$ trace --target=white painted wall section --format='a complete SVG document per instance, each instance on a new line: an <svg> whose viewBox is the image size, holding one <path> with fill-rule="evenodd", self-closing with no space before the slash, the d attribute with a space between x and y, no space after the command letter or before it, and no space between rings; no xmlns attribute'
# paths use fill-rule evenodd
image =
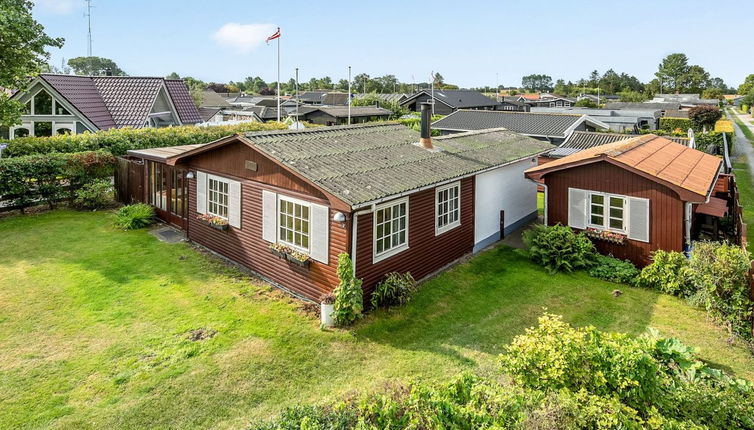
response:
<svg viewBox="0 0 754 430"><path fill-rule="evenodd" d="M537 211L537 185L524 177L524 170L537 165L536 157L531 157L503 167L480 174L476 176L475 199L475 245L487 245L497 239L500 229L499 216L500 210L505 210L505 228L509 227L526 219Z"/></svg>

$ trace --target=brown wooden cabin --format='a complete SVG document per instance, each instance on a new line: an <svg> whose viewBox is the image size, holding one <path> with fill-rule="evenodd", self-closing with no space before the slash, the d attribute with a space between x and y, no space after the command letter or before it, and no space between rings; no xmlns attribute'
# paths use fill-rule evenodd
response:
<svg viewBox="0 0 754 430"><path fill-rule="evenodd" d="M729 188L725 185L732 177L721 174L722 159L665 138L649 134L586 149L568 156L552 160L526 171L526 177L543 182L545 186L545 220L548 225L562 224L588 233L601 253L629 260L641 267L649 263L653 250L684 251L684 245L697 238L702 228L709 224L707 217L720 218L729 213ZM605 238L605 232L616 234ZM684 221L689 210L689 222Z"/></svg>
<svg viewBox="0 0 754 430"><path fill-rule="evenodd" d="M419 146L420 134L399 124L382 123L244 134L228 137L208 144L129 151L130 163L144 163L143 200L157 207L160 218L185 230L188 238L257 273L300 296L316 300L338 286L336 271L339 253L351 254L357 277L362 278L367 301L374 286L389 272L409 272L418 280L492 242L536 216L536 186L522 176L525 169L535 165L537 155L553 147L548 144L503 130L491 130L430 139L432 148ZM281 244L310 256L307 265L297 264L270 250L271 244ZM228 221L227 230L218 230L196 218L207 213Z"/></svg>

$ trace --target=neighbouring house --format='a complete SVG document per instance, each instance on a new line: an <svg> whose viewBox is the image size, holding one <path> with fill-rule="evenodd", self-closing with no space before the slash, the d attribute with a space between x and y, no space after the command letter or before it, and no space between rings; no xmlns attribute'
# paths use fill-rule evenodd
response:
<svg viewBox="0 0 754 430"><path fill-rule="evenodd" d="M677 102L681 104L682 108L689 108L700 105L719 105L720 101L717 99L702 99L699 94L656 94L654 98L649 102Z"/></svg>
<svg viewBox="0 0 754 430"><path fill-rule="evenodd" d="M527 102L532 108L536 107L543 108L569 107L575 104L576 100L575 99L552 95L542 96L539 100L532 100Z"/></svg>
<svg viewBox="0 0 754 430"><path fill-rule="evenodd" d="M202 124L214 124L212 125L220 124L224 122L223 109L218 107L202 107L198 108L200 116L202 119Z"/></svg>
<svg viewBox="0 0 754 430"><path fill-rule="evenodd" d="M322 99L322 105L329 106L344 106L348 105L349 97L348 93L334 92L329 92L324 95Z"/></svg>
<svg viewBox="0 0 754 430"><path fill-rule="evenodd" d="M611 102L605 104L604 108L611 110L644 110L661 111L662 116L665 116L665 111L672 111L681 110L682 106L680 102Z"/></svg>
<svg viewBox="0 0 754 430"><path fill-rule="evenodd" d="M559 107L539 108L535 107L530 110L533 112L553 112L586 115L599 120L608 125L609 129L618 132L637 132L642 129L655 130L659 127L659 120L662 115L661 110L643 109L614 109L594 108L572 107Z"/></svg>
<svg viewBox="0 0 754 430"><path fill-rule="evenodd" d="M393 103L401 104L404 100L408 98L408 95L404 93L362 93L355 96L357 98L373 97L386 102Z"/></svg>
<svg viewBox="0 0 754 430"><path fill-rule="evenodd" d="M735 106L740 106L744 96L735 94L731 95L724 95L724 100L725 98L726 102Z"/></svg>
<svg viewBox="0 0 754 430"><path fill-rule="evenodd" d="M421 134L400 124L386 123L314 128L296 131L270 131L235 135L206 144L129 151L129 168L144 170L128 186L130 198L154 205L160 218L185 230L189 239L279 284L297 295L316 300L338 286L336 270L339 253L351 254L357 278L363 278L366 300L377 283L389 272L409 272L418 280L491 243L537 216L536 185L524 178L524 171L535 165L537 154L552 149L551 145L505 130L488 130L430 138L429 113L426 109ZM197 218L201 215L215 216L228 226L214 228ZM292 249L309 256L304 262L290 258Z"/></svg>
<svg viewBox="0 0 754 430"><path fill-rule="evenodd" d="M307 106L306 109L299 109L299 119L305 121L321 125L341 125L348 124L349 110L349 106ZM394 113L390 110L378 107L366 106L351 106L350 109L351 124L383 120L387 120ZM295 111L290 114L295 116Z"/></svg>
<svg viewBox="0 0 754 430"><path fill-rule="evenodd" d="M447 115L460 109L485 110L493 110L500 109L500 103L492 99L477 91L469 90L441 90L437 89L433 91L429 90L422 90L415 93L403 100L400 104L410 110L416 112L420 111L421 104L432 101L434 95L434 106L433 113L440 115Z"/></svg>
<svg viewBox="0 0 754 430"><path fill-rule="evenodd" d="M445 134L494 128L503 128L557 145L563 142L568 135L574 130L591 131L608 129L608 125L595 118L586 115L519 112L496 111L459 110L433 123L432 127Z"/></svg>
<svg viewBox="0 0 754 430"><path fill-rule="evenodd" d="M540 156L540 164L570 155L574 154L581 151L614 142L625 140L634 136L617 133L574 131L566 138L566 140L555 149L547 153ZM689 137L684 137L666 136L665 138L677 143L687 146L689 145Z"/></svg>
<svg viewBox="0 0 754 430"><path fill-rule="evenodd" d="M549 225L562 224L587 233L601 253L629 260L640 267L649 263L651 254L654 250L681 251L692 241L703 235L718 237L718 220L730 213L730 193L732 176L722 173L722 162L720 158L656 135L646 134L586 149L526 170L525 177L545 184L545 223Z"/></svg>
<svg viewBox="0 0 754 430"><path fill-rule="evenodd" d="M53 74L41 74L31 80L27 90L16 92L11 98L25 105L25 112L22 116L20 125L0 130L0 137L9 139L28 136L44 137L60 134L75 134L127 127L139 128L148 127L161 127L200 123L202 120L183 80L170 80L158 77L88 76Z"/></svg>
<svg viewBox="0 0 754 430"><path fill-rule="evenodd" d="M299 101L304 104L317 105L321 105L325 96L328 93L325 91L305 91L307 92L300 93L298 97Z"/></svg>
<svg viewBox="0 0 754 430"><path fill-rule="evenodd" d="M529 112L531 107L530 104L522 102L516 97L505 96L501 98L500 105L497 110L512 111Z"/></svg>
<svg viewBox="0 0 754 430"><path fill-rule="evenodd" d="M201 94L201 98L200 107L217 108L228 108L231 106L229 102L218 93L210 89L204 90Z"/></svg>

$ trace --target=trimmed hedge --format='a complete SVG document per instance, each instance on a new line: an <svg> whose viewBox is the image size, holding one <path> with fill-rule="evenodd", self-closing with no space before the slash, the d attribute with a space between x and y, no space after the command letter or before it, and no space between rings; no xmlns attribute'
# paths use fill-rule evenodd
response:
<svg viewBox="0 0 754 430"><path fill-rule="evenodd" d="M52 153L72 153L88 151L106 151L116 156L123 155L129 150L203 143L210 142L231 135L242 132L286 129L285 124L273 122L269 123L260 123L251 122L233 125L201 127L191 126L183 126L160 128L143 128L139 129L127 128L117 129L72 135L60 135L49 137L28 137L0 142L9 144L3 152L3 158Z"/></svg>
<svg viewBox="0 0 754 430"><path fill-rule="evenodd" d="M690 119L684 118L664 117L660 119L660 129L667 131L672 132L679 129L685 133L689 128L693 129L695 132L700 130Z"/></svg>
<svg viewBox="0 0 754 430"><path fill-rule="evenodd" d="M56 153L0 159L0 198L11 200L13 206L27 207L35 203L46 203L52 207L54 203L63 199L73 199L76 191L85 185L97 179L110 178L113 174L116 159L108 152L90 152L63 154Z"/></svg>

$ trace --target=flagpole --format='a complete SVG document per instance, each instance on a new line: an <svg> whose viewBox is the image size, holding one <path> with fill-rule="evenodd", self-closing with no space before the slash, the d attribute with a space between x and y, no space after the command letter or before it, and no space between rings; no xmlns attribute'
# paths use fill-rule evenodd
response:
<svg viewBox="0 0 754 430"><path fill-rule="evenodd" d="M281 106L280 105L280 42L281 36L277 37L278 43L278 48L277 52L278 56L277 61L277 120L279 123L281 118L280 113ZM280 30L278 27L278 33Z"/></svg>
<svg viewBox="0 0 754 430"><path fill-rule="evenodd" d="M352 124L351 123L351 66L348 66L348 125Z"/></svg>

